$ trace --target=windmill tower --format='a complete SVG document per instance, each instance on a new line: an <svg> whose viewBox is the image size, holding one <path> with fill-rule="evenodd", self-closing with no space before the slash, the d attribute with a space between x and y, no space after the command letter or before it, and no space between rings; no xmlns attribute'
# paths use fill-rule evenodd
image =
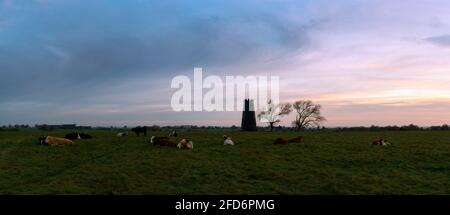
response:
<svg viewBox="0 0 450 215"><path fill-rule="evenodd" d="M244 110L242 115L241 130L244 131L257 131L256 123L256 119L255 115L254 106L253 100L247 99L245 99L244 104Z"/></svg>

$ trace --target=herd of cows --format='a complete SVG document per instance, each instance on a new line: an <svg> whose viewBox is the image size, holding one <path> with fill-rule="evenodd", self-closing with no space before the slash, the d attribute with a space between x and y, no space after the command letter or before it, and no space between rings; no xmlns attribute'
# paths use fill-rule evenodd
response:
<svg viewBox="0 0 450 215"><path fill-rule="evenodd" d="M172 147L180 149L193 149L194 145L192 141L186 138L176 138L179 136L175 130L170 132L168 136L159 137L153 136L147 141L155 146ZM74 132L67 134L63 138L59 137L49 136L40 137L39 140L40 144L45 145L67 145L74 144L74 140L87 139L92 139L93 136L85 133ZM276 138L273 143L277 145L285 145L289 143L301 143L304 139L303 135L296 137L287 139L283 138ZM141 126L131 129L138 137L141 133L147 136L147 126ZM383 146L387 146L391 144L385 139L378 139L374 141L373 140L372 145ZM223 135L223 145L228 145L233 146L234 144L233 140L229 136ZM124 137L128 136L128 132L121 132L116 134L119 137Z"/></svg>

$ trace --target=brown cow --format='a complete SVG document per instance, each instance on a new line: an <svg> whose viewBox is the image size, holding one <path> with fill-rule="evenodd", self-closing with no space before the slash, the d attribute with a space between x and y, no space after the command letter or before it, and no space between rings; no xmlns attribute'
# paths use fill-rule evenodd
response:
<svg viewBox="0 0 450 215"><path fill-rule="evenodd" d="M279 144L284 145L290 143L301 143L303 141L304 137L303 136L300 136L292 138L288 139L280 138L275 139L275 140L273 144Z"/></svg>
<svg viewBox="0 0 450 215"><path fill-rule="evenodd" d="M173 147L177 147L177 144L169 139L168 137L158 137L152 136L150 139L150 143L151 143L155 146L164 146Z"/></svg>
<svg viewBox="0 0 450 215"><path fill-rule="evenodd" d="M193 142L187 139L183 139L178 143L177 147L180 149L193 149Z"/></svg>
<svg viewBox="0 0 450 215"><path fill-rule="evenodd" d="M273 144L279 144L284 145L288 143L289 142L285 139L281 138L277 138L277 140L276 138Z"/></svg>
<svg viewBox="0 0 450 215"><path fill-rule="evenodd" d="M54 137L50 136L47 136L39 138L40 144L47 145L70 145L74 143L74 142L68 139L64 138Z"/></svg>
<svg viewBox="0 0 450 215"><path fill-rule="evenodd" d="M301 143L303 141L304 137L303 136L299 136L297 137L296 137L288 139L288 142L293 143Z"/></svg>

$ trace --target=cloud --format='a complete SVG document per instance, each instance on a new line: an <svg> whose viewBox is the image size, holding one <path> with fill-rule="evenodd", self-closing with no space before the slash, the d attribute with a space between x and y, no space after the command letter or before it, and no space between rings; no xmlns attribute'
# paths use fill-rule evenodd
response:
<svg viewBox="0 0 450 215"><path fill-rule="evenodd" d="M425 40L439 46L446 47L446 48L450 48L450 35L440 35L442 36L430 37L426 38Z"/></svg>
<svg viewBox="0 0 450 215"><path fill-rule="evenodd" d="M49 45L45 45L45 47L49 52L53 54L57 57L61 59L62 61L66 61L70 59L70 55L64 50L56 46Z"/></svg>
<svg viewBox="0 0 450 215"><path fill-rule="evenodd" d="M434 96L447 92L449 76L448 50L435 48L424 44L423 40L444 47L449 47L448 24L449 11L445 0L396 2L384 0L373 1L347 0L334 3L329 1L274 1L270 0L228 1L110 1L102 0L86 3L82 1L34 1L14 2L13 6L0 8L1 18L13 24L0 24L0 116L0 124L18 119L33 119L35 123L46 119L56 122L79 119L78 123L89 122L101 115L95 122L128 122L146 119L177 123L190 122L225 121L221 114L170 114L170 79L177 74L192 75L193 67L202 66L209 75L243 75L268 74L279 75L282 80L282 98L287 99L310 98L324 104L324 109L336 107L342 104L350 106L334 112L329 112L329 124L344 122L343 116L351 115L352 107L367 105L382 112L389 106L412 106L414 102L431 96L435 101L449 99ZM402 89L410 89L412 93L425 92L417 97L398 99ZM443 35L428 38L423 35Z"/></svg>
<svg viewBox="0 0 450 215"><path fill-rule="evenodd" d="M144 10L154 5L140 5L143 9L131 3L123 10L131 9L132 16L123 16L116 13L113 3L109 4L94 3L91 11L81 12L81 5L73 4L54 3L47 5L56 10L32 11L27 18L22 18L16 29L8 34L26 32L15 38L11 38L12 42L0 47L0 100L35 100L48 99L65 101L69 98L92 96L95 91L139 79L146 79L150 81L191 70L194 66L213 67L221 67L262 62L274 56L304 48L308 42L308 28L314 28L307 20L303 25L283 17L254 11L250 15L237 13L214 15L200 11L193 14L189 8L184 8L177 14L173 14L171 6L159 6L168 13L160 11L156 14ZM101 16L94 9L100 9L104 11ZM161 19L160 23L155 23L152 19ZM48 85L42 83L53 83Z"/></svg>
<svg viewBox="0 0 450 215"><path fill-rule="evenodd" d="M3 7L11 7L13 3L13 0L2 0L1 5L2 3Z"/></svg>
<svg viewBox="0 0 450 215"><path fill-rule="evenodd" d="M93 118L78 110L95 110L97 114L103 111L114 120L123 120L126 114L138 120L144 109L159 112L155 107L162 104L167 111L170 103L170 79L175 75L184 74L191 75L194 67L201 66L211 74L217 72L213 68L230 73L237 72L231 68L242 68L246 65L256 65L273 60L309 47L311 30L320 26L321 22L305 18L290 17L267 6L258 7L259 2L245 2L253 7L243 7L235 3L211 3L207 5L186 4L182 3L175 8L173 3L159 2L120 2L98 1L91 3L88 10L85 4L71 1L37 1L32 4L24 3L17 4L5 13L5 18L14 20L14 26L0 36L0 115L6 115L10 117L1 117L3 121L27 117L36 122L47 119L56 122L63 119L75 118L88 120ZM45 108L36 109L39 116L32 117L27 113L34 107L40 107L45 104ZM46 2L45 8L35 3ZM245 71L250 74L256 71Z"/></svg>
<svg viewBox="0 0 450 215"><path fill-rule="evenodd" d="M7 28L7 27L10 23L9 24L8 20L4 20L0 19L0 30L3 30Z"/></svg>

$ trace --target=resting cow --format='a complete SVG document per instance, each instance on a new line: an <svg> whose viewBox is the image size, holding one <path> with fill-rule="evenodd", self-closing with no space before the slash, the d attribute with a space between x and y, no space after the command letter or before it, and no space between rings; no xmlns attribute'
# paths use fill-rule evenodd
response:
<svg viewBox="0 0 450 215"><path fill-rule="evenodd" d="M40 144L47 145L69 145L74 143L74 142L68 139L64 138L54 137L50 136L47 136L39 138Z"/></svg>
<svg viewBox="0 0 450 215"><path fill-rule="evenodd" d="M234 144L234 143L231 138L226 136L226 135L223 136L224 140L224 145L229 145L233 146Z"/></svg>
<svg viewBox="0 0 450 215"><path fill-rule="evenodd" d="M298 136L293 138L288 139L288 142L291 143L301 143L303 141L304 137L302 136Z"/></svg>
<svg viewBox="0 0 450 215"><path fill-rule="evenodd" d="M288 139L279 138L275 139L274 144L278 144L282 145L290 143L301 143L303 141L304 137L303 136L299 136L297 137L296 137Z"/></svg>
<svg viewBox="0 0 450 215"><path fill-rule="evenodd" d="M132 128L131 131L135 132L138 137L140 133L143 133L145 137L146 135L147 137L147 127L145 126L137 126L139 127Z"/></svg>
<svg viewBox="0 0 450 215"><path fill-rule="evenodd" d="M150 139L150 143L151 143L155 146L164 146L173 147L177 147L177 144L169 139L168 137L158 137L152 136Z"/></svg>
<svg viewBox="0 0 450 215"><path fill-rule="evenodd" d="M379 139L374 141L373 140L372 145L385 146L391 145L387 140L383 139Z"/></svg>
<svg viewBox="0 0 450 215"><path fill-rule="evenodd" d="M182 149L193 149L193 142L187 139L183 139L178 143L177 148Z"/></svg>
<svg viewBox="0 0 450 215"><path fill-rule="evenodd" d="M92 135L87 134L83 133L79 133L79 134L82 140L83 139L92 139L93 138Z"/></svg>
<svg viewBox="0 0 450 215"><path fill-rule="evenodd" d="M71 140L81 139L80 135L76 132L72 133L66 134L64 138Z"/></svg>
<svg viewBox="0 0 450 215"><path fill-rule="evenodd" d="M74 133L70 133L66 135L65 136L64 138L72 140L83 139L92 139L92 136L88 134L83 133L73 132Z"/></svg>
<svg viewBox="0 0 450 215"><path fill-rule="evenodd" d="M288 143L288 141L282 138L279 138L275 139L275 140L273 144L278 144L283 145Z"/></svg>
<svg viewBox="0 0 450 215"><path fill-rule="evenodd" d="M119 132L118 134L117 132L117 137L121 137L128 136L128 132Z"/></svg>

